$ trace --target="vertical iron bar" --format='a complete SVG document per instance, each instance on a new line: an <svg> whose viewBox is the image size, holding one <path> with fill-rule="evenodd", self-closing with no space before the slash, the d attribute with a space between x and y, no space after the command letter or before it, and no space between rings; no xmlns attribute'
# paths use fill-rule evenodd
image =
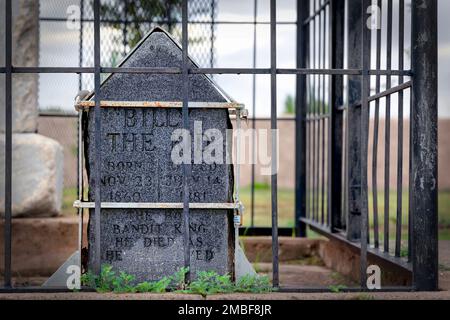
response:
<svg viewBox="0 0 450 320"><path fill-rule="evenodd" d="M79 67L83 67L83 46L84 28L84 22L83 24L84 16L84 0L80 0L80 23L79 42ZM79 91L83 90L82 89L82 79L83 75L81 72L79 75Z"/></svg>
<svg viewBox="0 0 450 320"><path fill-rule="evenodd" d="M316 179L316 188L317 186L316 195L316 208L317 212L316 214L317 220L320 224L321 218L321 211L320 207L321 201L320 202L321 190L321 181L320 177L321 169L321 132L322 120L320 119L321 111L321 83L322 75L317 75L317 88L316 86L317 94L317 108L316 113L317 117L315 121L316 121L317 131L317 150ZM322 46L322 10L316 17L318 25L318 44L317 65L318 70L321 68ZM318 0L318 7L320 8L321 4L321 0Z"/></svg>
<svg viewBox="0 0 450 320"><path fill-rule="evenodd" d="M123 28L122 32L123 40L123 56L125 57L127 54L127 46L128 42L127 37L128 16L128 0L123 0L124 2L124 7L123 11L124 13Z"/></svg>
<svg viewBox="0 0 450 320"><path fill-rule="evenodd" d="M361 234L360 230L361 226L361 168L362 164L361 160L361 107L355 106L361 99L361 88L362 90L361 76L348 76L348 106L347 146L346 150L348 159L347 168L348 183L347 190L347 204L348 208L347 225L347 238L351 241L359 241ZM362 1L352 1L348 8L348 53L347 57L348 61L348 68L361 68L362 46L362 31L361 26L363 23L364 18L363 14Z"/></svg>
<svg viewBox="0 0 450 320"><path fill-rule="evenodd" d="M313 75L312 101L312 107L313 109L311 113L314 120L311 120L313 145L312 148L312 208L313 220L317 222L316 197L316 185L317 181L316 170L316 152L317 128L315 119L317 115L317 103L316 96L317 84L316 86L317 75ZM316 21L315 16L311 22L313 26L313 51L312 62L313 68L317 68L316 61L317 61L316 42ZM313 0L313 15L316 11L316 0Z"/></svg>
<svg viewBox="0 0 450 320"><path fill-rule="evenodd" d="M169 33L172 33L173 29L172 30L174 23L172 19L172 15L173 5L172 1L166 1L166 11L167 25Z"/></svg>
<svg viewBox="0 0 450 320"><path fill-rule="evenodd" d="M377 179L378 163L378 152L379 130L379 117L380 101L378 98L375 102L374 129L374 137L372 157L372 182L373 204L373 211L374 219L373 217L374 229L374 244L375 248L379 248L379 228L378 205L378 183ZM381 25L379 25L377 30L376 37L376 69L381 70ZM381 17L383 0L378 0L377 3L379 9L378 13L381 15L376 20L381 23L382 15ZM375 87L376 93L380 93L380 82L381 78L377 74Z"/></svg>
<svg viewBox="0 0 450 320"><path fill-rule="evenodd" d="M437 74L438 67L437 42L437 0L432 0L412 1L412 68L413 72L411 134L413 140L411 153L412 161L410 176L413 180L411 193L412 213L412 236L413 284L416 290L425 291L438 290L438 222L437 199L438 195L437 128L438 113L437 90L438 81Z"/></svg>
<svg viewBox="0 0 450 320"><path fill-rule="evenodd" d="M255 175L256 153L256 98L256 74L253 74L252 79L252 154L251 177L251 227L254 227L255 205ZM252 57L253 63L253 68L256 69L256 62L257 54L256 50L257 36L257 26L256 22L257 16L257 6L258 0L254 0L253 29L253 53Z"/></svg>
<svg viewBox="0 0 450 320"><path fill-rule="evenodd" d="M332 104L332 96L331 98L332 91L331 87L332 83L332 78L330 74L326 79L327 87L327 104L326 113L328 117L327 122L327 136L326 134L327 142L326 148L327 152L327 156L326 160L327 164L327 171L326 194L326 224L330 231L332 230L331 217L331 153L332 150L331 145L331 140ZM327 59L326 68L331 69L332 67L332 55L331 51L332 45L332 29L331 25L332 21L331 14L332 16L332 6L331 1L328 5L327 10L328 13L326 18L327 26L326 24L327 36Z"/></svg>
<svg viewBox="0 0 450 320"><path fill-rule="evenodd" d="M344 104L343 95L343 76L331 76L331 88L330 111L331 115L330 122L329 142L330 146L329 169L330 190L329 201L329 207L331 231L334 232L342 228L341 214L342 206L342 172L343 138L343 111L339 108ZM331 68L342 69L344 65L344 53L345 11L345 0L332 0L330 6L330 26L331 30L330 57Z"/></svg>
<svg viewBox="0 0 450 320"><path fill-rule="evenodd" d="M211 19L211 23L210 30L211 34L210 41L210 67L213 68L214 66L214 51L215 31L215 11L216 9L215 0L211 0L211 16L210 14Z"/></svg>
<svg viewBox="0 0 450 320"><path fill-rule="evenodd" d="M306 224L299 219L306 217L307 186L306 177L307 172L306 165L306 156L307 152L306 141L306 117L307 111L306 88L306 81L307 75L297 75L296 80L296 117L295 121L296 125L296 146L295 151L296 170L295 177L296 184L295 211L295 215L296 237L306 237ZM303 26L303 21L309 16L309 0L302 0L297 2L297 40L296 47L297 53L296 62L297 68L306 68L306 53L309 36L306 30L306 26Z"/></svg>
<svg viewBox="0 0 450 320"><path fill-rule="evenodd" d="M5 178L5 207L4 230L4 286L7 288L11 288L11 256L12 220L12 139L12 56L12 7L11 0L6 0L5 3Z"/></svg>
<svg viewBox="0 0 450 320"><path fill-rule="evenodd" d="M79 44L79 67L83 67L83 36L84 32L83 30L84 4L84 0L80 0L80 21ZM81 115L77 119L77 135L81 134ZM78 74L78 83L79 91L83 90L82 89L82 81L83 73ZM80 179L82 178L79 174L77 177L77 193L80 194ZM78 159L80 156L80 143L77 146L77 153ZM77 172L81 171L80 170L80 164L78 160L77 165ZM77 210L78 214L82 217L82 210ZM81 250L80 252L80 260L81 258Z"/></svg>
<svg viewBox="0 0 450 320"><path fill-rule="evenodd" d="M278 212L277 181L278 175L277 173L278 159L277 149L278 151L277 140L277 82L276 67L277 63L276 46L276 0L270 0L270 22L271 66L271 123L272 139L271 143L272 149L271 155L272 159L271 184L272 212L272 248L273 270L273 276L272 281L275 288L279 287L279 272L278 249Z"/></svg>
<svg viewBox="0 0 450 320"><path fill-rule="evenodd" d="M361 140L361 218L361 224L360 228L361 232L360 241L361 245L360 260L360 282L361 288L366 288L367 272L367 258L368 236L368 175L367 170L368 148L369 122L369 105L368 98L370 94L370 81L369 70L370 68L371 32L366 23L367 19L367 10L371 4L371 0L363 0L361 16L364 17L361 22L362 34L362 54L361 58L362 62L362 75L361 120L360 124Z"/></svg>
<svg viewBox="0 0 450 320"><path fill-rule="evenodd" d="M314 129L314 122L310 120L314 115L314 95L315 79L315 75L308 75L308 98L309 96L308 105L308 119L309 149L309 164L308 168L309 184L309 193L308 197L309 203L309 216L310 220L315 220L314 203L314 174L315 170L314 161L314 144L315 140ZM314 68L315 47L315 27L314 20L311 20L308 24L308 29L310 37L309 42L308 55L307 59L309 68ZM315 4L315 0L310 0L310 6L312 5L311 11L309 15L314 12Z"/></svg>
<svg viewBox="0 0 450 320"><path fill-rule="evenodd" d="M397 207L396 230L396 234L395 255L400 258L401 252L402 217L403 175L403 107L404 98L402 89L398 94L398 106L399 110L398 117L398 148L397 155L398 153L397 161ZM399 70L404 70L404 0L399 0ZM401 76L399 78L399 84L403 83L405 77Z"/></svg>
<svg viewBox="0 0 450 320"><path fill-rule="evenodd" d="M312 124L309 118L311 116L312 94L312 75L306 75L307 85L306 110L306 117L307 147L307 165L306 169L307 179L307 210L306 214L309 220L313 220L313 214L312 187L312 136L313 138L312 129ZM307 23L305 27L307 27L307 31L304 33L307 34L307 38L305 38L305 43L308 47L304 50L307 51L306 62L308 68L312 68L311 56L313 56L312 45L311 39L314 39L312 32L311 23ZM309 17L311 9L311 0L306 0L308 5L307 16Z"/></svg>
<svg viewBox="0 0 450 320"><path fill-rule="evenodd" d="M183 126L184 130L190 130L188 105L189 101L189 86L188 63L188 0L183 0L182 3L182 66L183 88L183 105L182 110ZM190 279L190 244L189 215L189 179L191 171L191 158L188 162L183 164L183 222L184 234L183 232L184 250L184 266L189 269L184 278L187 283Z"/></svg>
<svg viewBox="0 0 450 320"><path fill-rule="evenodd" d="M101 268L101 182L100 184L101 176L101 114L100 103L101 99L100 84L101 79L100 60L101 55L100 50L100 0L94 0L94 67L95 73L94 77L95 87L95 108L94 112L95 126L95 131L94 135L95 143L95 165L94 169L95 183L94 189L95 197L95 207L94 211L95 217L95 255L94 272L99 275Z"/></svg>
<svg viewBox="0 0 450 320"><path fill-rule="evenodd" d="M84 152L83 154L82 125L83 113L80 109L77 120L77 135L78 139L77 148L77 155L78 159L77 164L77 190L78 200L83 201L84 192L83 185L84 187L83 174L83 158ZM79 264L80 272L84 271L83 270L82 250L83 246L83 227L84 209L80 207L77 211L79 218L79 228L78 233L79 237L78 242L79 242L78 247ZM83 65L83 46L84 24L83 22L84 18L84 0L80 0L80 22L79 45L79 66L82 67ZM81 72L79 75L79 90L82 91L82 78L83 74Z"/></svg>
<svg viewBox="0 0 450 320"><path fill-rule="evenodd" d="M83 149L82 142L83 144L82 133L82 128L81 128L83 112L80 110L78 115L77 122L77 141L77 155L78 159L77 164L77 190L78 200L83 202ZM82 273L82 259L83 237L83 208L78 208L77 212L79 221L78 230L78 248L79 264L80 270Z"/></svg>
<svg viewBox="0 0 450 320"><path fill-rule="evenodd" d="M322 219L321 218L321 210L320 206L321 202L321 146L321 133L322 121L320 116L322 111L321 90L321 85L322 75L317 75L317 117L315 121L317 122L317 164L316 168L317 172L317 176L316 180L317 188L316 206L317 212L317 222L320 223ZM318 47L317 64L317 68L320 69L322 61L322 34L322 11L320 11L316 17L318 25ZM321 0L318 0L318 7L321 8Z"/></svg>
<svg viewBox="0 0 450 320"><path fill-rule="evenodd" d="M321 168L321 223L324 224L325 222L325 212L324 208L325 200L324 202L325 190L325 133L326 119L323 118L320 120L322 129L321 134L322 145ZM321 24L323 23L322 34L322 68L326 68L325 62L326 56L326 11L325 7L322 11L320 16L323 17ZM322 86L321 111L321 115L325 115L326 111L325 100L325 85L326 75L322 75Z"/></svg>
<svg viewBox="0 0 450 320"><path fill-rule="evenodd" d="M390 193L390 121L390 116L391 98L389 94L386 98L386 106L385 129L385 161L384 192L384 252L389 252L389 224L390 226L389 219ZM392 0L388 0L387 17L387 64L386 69L391 71L392 43L392 25L393 9ZM391 87L391 77L389 74L386 78L386 90Z"/></svg>
<svg viewBox="0 0 450 320"><path fill-rule="evenodd" d="M316 179L316 221L320 223L320 211L319 207L320 201L320 150L321 152L320 143L320 132L321 125L320 114L321 110L320 101L320 92L321 75L317 75L316 78L317 84L315 93L316 95L316 119L314 120L316 124L316 133L315 131L316 139L316 157L317 155L316 164L316 173L315 171ZM318 35L317 44L317 57L316 64L318 69L320 69L321 51L321 38L322 32L320 15L315 15L315 21L317 21L317 31ZM320 0L316 0L318 1L318 7L320 7Z"/></svg>

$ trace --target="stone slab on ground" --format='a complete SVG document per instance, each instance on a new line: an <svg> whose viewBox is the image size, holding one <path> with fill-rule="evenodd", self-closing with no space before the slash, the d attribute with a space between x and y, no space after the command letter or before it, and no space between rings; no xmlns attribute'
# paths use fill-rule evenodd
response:
<svg viewBox="0 0 450 320"><path fill-rule="evenodd" d="M349 279L323 266L315 265L284 264L280 264L279 270L280 280L280 286L284 287L303 288L328 288L331 286L343 285L349 287L355 286L355 283ZM268 275L271 280L272 277L272 263L255 263L254 266L258 273Z"/></svg>
<svg viewBox="0 0 450 320"><path fill-rule="evenodd" d="M23 133L19 134L13 134L12 175L12 213L13 217L43 217L56 216L60 214L62 202L63 178L63 165L64 159L62 146L54 140L37 134L29 133ZM4 216L4 184L0 183L0 216ZM0 157L0 176L4 176L4 157ZM5 139L4 135L0 135L0 150L4 150L5 144Z"/></svg>
<svg viewBox="0 0 450 320"><path fill-rule="evenodd" d="M56 218L34 218L12 219L12 266L13 276L17 278L17 282L23 282L28 280L20 278L39 277L48 277L54 273L78 247L78 217L58 217ZM4 233L4 221L0 218L0 275L3 271L4 263ZM85 220L85 229L87 224ZM86 237L83 242L86 243Z"/></svg>
<svg viewBox="0 0 450 320"><path fill-rule="evenodd" d="M360 260L359 251L338 240L330 240L322 243L318 252L326 267L330 268L355 281L359 281L360 273ZM371 254L368 254L368 265L374 264L379 266L381 270L381 286L411 286L412 276L412 272L398 265L385 260Z"/></svg>
<svg viewBox="0 0 450 320"><path fill-rule="evenodd" d="M314 256L318 256L319 247L328 241L324 239L295 238L293 237L279 237L279 261L284 262L282 261L298 260ZM268 262L272 261L272 241L271 237L245 237L239 237L244 251L251 262Z"/></svg>

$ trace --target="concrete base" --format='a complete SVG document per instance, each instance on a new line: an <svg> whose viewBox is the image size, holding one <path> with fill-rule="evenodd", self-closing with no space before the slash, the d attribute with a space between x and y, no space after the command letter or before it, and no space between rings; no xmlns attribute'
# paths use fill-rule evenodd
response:
<svg viewBox="0 0 450 320"><path fill-rule="evenodd" d="M318 256L320 246L325 244L327 240L319 239L293 238L284 237L279 237L279 262L299 260L315 256ZM241 245L248 259L252 262L272 262L272 242L271 237L241 237Z"/></svg>
<svg viewBox="0 0 450 320"><path fill-rule="evenodd" d="M78 249L78 219L75 217L60 217L56 218L34 218L12 219L12 271L14 276L23 277L33 277L40 276L47 277L53 274L66 260L72 253ZM3 273L4 263L4 223L2 219L0 222L0 273Z"/></svg>
<svg viewBox="0 0 450 320"><path fill-rule="evenodd" d="M327 267L359 283L360 271L360 258L358 252L341 242L336 240L323 242L319 249L319 255ZM412 278L412 273L392 263L386 261L380 258L368 255L368 265L378 265L381 270L381 283L385 286L411 286Z"/></svg>
<svg viewBox="0 0 450 320"><path fill-rule="evenodd" d="M13 251L12 264L13 276L26 277L50 276L77 250L78 228L78 217L60 217L59 218L21 219L13 219L12 238ZM279 257L280 263L290 262L312 258L322 261L325 266L356 282L359 278L359 257L357 252L337 241L331 241L324 239L308 239L280 237L279 242ZM246 256L250 262L258 264L272 261L272 243L270 237L242 237L240 241L244 257ZM382 271L382 285L409 285L411 280L411 274L403 269L379 259L369 256L369 264L376 264L380 266ZM3 273L3 256L4 252L3 239L4 226L1 220L0 225L0 273ZM245 264L244 273L251 268L250 264Z"/></svg>

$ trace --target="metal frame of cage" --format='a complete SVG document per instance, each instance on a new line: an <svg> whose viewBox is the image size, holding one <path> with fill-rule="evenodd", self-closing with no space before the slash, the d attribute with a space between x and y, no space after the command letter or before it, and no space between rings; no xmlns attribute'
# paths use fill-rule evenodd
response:
<svg viewBox="0 0 450 320"><path fill-rule="evenodd" d="M362 115L368 115L370 101L375 101L410 87L412 96L411 163L410 172L411 184L410 268L412 272L412 286L385 288L379 291L438 290L437 233L437 34L437 0L412 0L412 57L411 70L370 69L370 33L365 26L366 8L371 4L372 0L362 0L359 11L351 21L352 27L361 30L353 34L361 50L353 52L353 57L362 66L344 68L343 61L334 61L329 68L306 66L307 50L303 44L309 42L305 27L326 8L330 8L332 25L342 27L340 18L343 13L342 0L326 0L319 5L310 17L308 0L297 0L297 67L292 69L278 69L276 61L276 0L270 0L270 68L209 68L189 69L187 65L188 59L188 23L187 16L188 0L182 0L182 50L183 62L181 68L103 68L100 64L100 35L99 0L94 1L94 68L34 67L13 67L12 62L12 43L11 0L6 0L6 50L5 68L0 68L0 73L5 74L6 119L5 142L5 283L1 291L42 291L42 288L12 288L11 283L11 243L12 123L12 73L93 73L95 78L95 93L100 91L100 73L181 74L184 80L182 111L184 128L189 130L188 74L269 74L271 84L271 129L277 129L277 92L277 75L284 74L297 75L296 126L296 145L301 152L296 152L296 230L298 236L305 236L306 225L358 249L360 254L361 286L342 291L365 291L367 259L368 254L376 254L387 260L392 259L388 254L369 248L366 241L355 242L341 237L335 224L338 218L331 213L329 226L308 218L310 214L305 206L306 198L306 138L308 121L321 121L324 117L337 118L341 106L334 106L328 115L314 116L311 120L306 117L306 87L307 75L326 75L333 79L333 91L339 84L336 78L345 75L359 80L361 96L348 106L349 110L356 107ZM272 220L273 286L283 291L298 292L317 292L330 291L325 288L280 288L278 249L278 213L276 164L273 160L271 182L272 208ZM370 76L387 76L412 77L410 82L370 96L369 86ZM362 169L360 173L361 208L359 225L360 239L366 239L368 227L368 206L367 171ZM183 168L184 197L183 202L183 216L185 227L189 217L189 206L187 177L191 168L187 163ZM100 146L100 104L99 95L95 95L95 143ZM361 161L367 162L368 141L361 138L358 153ZM95 189L95 206L96 219L100 218L100 188L98 184ZM331 47L336 50L343 46L333 28ZM368 117L360 116L358 125L364 128L368 125ZM100 236L100 224L96 223L95 238ZM272 155L276 151L277 141L272 139ZM185 265L189 266L189 253L185 253ZM98 178L100 170L95 168L94 173ZM50 291L64 291L68 289L61 288ZM188 239L189 228L183 236ZM95 157L101 156L98 150ZM394 257L395 264L400 260Z"/></svg>

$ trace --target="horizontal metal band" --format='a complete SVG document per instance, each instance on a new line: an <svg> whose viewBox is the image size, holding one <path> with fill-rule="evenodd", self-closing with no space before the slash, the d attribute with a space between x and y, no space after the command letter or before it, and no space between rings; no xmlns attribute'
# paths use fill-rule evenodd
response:
<svg viewBox="0 0 450 320"><path fill-rule="evenodd" d="M95 74L95 68L91 67L12 67L11 72L21 74L29 74L50 73L61 74L59 73L91 74ZM181 68L173 67L161 68L163 67L130 67L126 68L116 67L100 67L100 73L116 73L139 74L182 74ZM276 74L295 75L362 75L362 69L318 69L300 68L286 69L276 69ZM271 68L196 68L187 70L189 74L230 74L234 75L253 74L271 74ZM412 70L373 70L367 70L369 75L392 76L413 76ZM0 74L6 73L6 68L0 66Z"/></svg>
<svg viewBox="0 0 450 320"><path fill-rule="evenodd" d="M177 101L110 101L100 101L100 106L104 108L180 108L180 110L183 106L183 102ZM242 104L234 102L189 102L188 106L189 108L206 109L230 109L241 110L246 107ZM90 108L95 107L95 101L81 101L75 104L75 108L77 111Z"/></svg>
<svg viewBox="0 0 450 320"><path fill-rule="evenodd" d="M388 89L384 91L371 96L368 99L369 102L371 102L382 98L399 92L407 89L412 87L412 81L408 81L399 85Z"/></svg>
<svg viewBox="0 0 450 320"><path fill-rule="evenodd" d="M331 239L338 240L343 243L347 246L354 249L358 250L358 252L361 252L361 246L360 242L354 242L350 241L346 238L344 234L340 233L332 233L330 227L322 224L311 219L305 218L300 218L301 222L302 222L310 226L311 229L326 237ZM369 246L367 250L368 254L375 256L404 269L409 272L412 272L412 264L403 258L393 256L388 253L382 251L378 248L374 248L373 246Z"/></svg>
<svg viewBox="0 0 450 320"><path fill-rule="evenodd" d="M101 208L106 209L183 209L183 203L163 203L125 202L101 202ZM190 203L189 206L190 209L214 209L237 210L242 210L242 203ZM78 208L88 208L92 209L95 208L95 202L83 202L79 200L75 200L73 206L73 207Z"/></svg>
<svg viewBox="0 0 450 320"><path fill-rule="evenodd" d="M376 94L372 95L368 97L368 101L369 103L387 97L387 96L395 94L401 91L406 90L412 87L412 81L408 81L396 86L388 89ZM354 108L362 106L361 105L361 101L356 101L355 103L350 106L350 108ZM346 105L342 105L337 108L338 111L342 111L346 109Z"/></svg>

